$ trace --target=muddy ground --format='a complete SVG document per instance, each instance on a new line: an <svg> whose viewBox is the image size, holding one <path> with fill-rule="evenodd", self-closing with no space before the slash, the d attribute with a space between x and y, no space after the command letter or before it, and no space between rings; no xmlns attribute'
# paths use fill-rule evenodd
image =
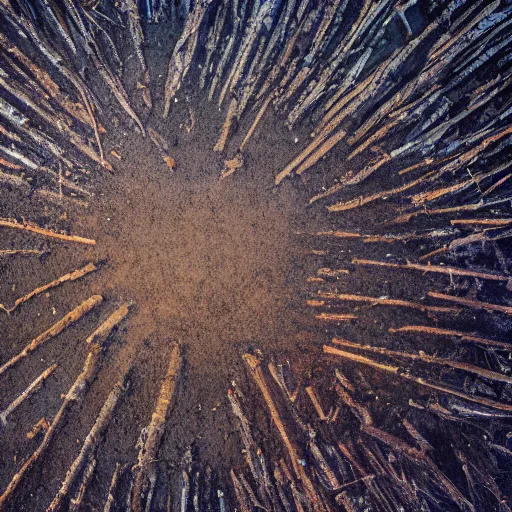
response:
<svg viewBox="0 0 512 512"><path fill-rule="evenodd" d="M94 194L87 209L62 204L55 207L7 188L0 191L0 216L22 218L63 228L98 241L94 247L52 242L30 234L1 230L2 248L48 250L42 258L31 256L0 260L0 302L6 305L40 285L90 262L100 262L100 270L74 283L68 283L30 301L9 316L0 311L0 357L3 362L68 311L93 294L102 294L106 303L1 377L0 388L2 407L53 362L59 366L43 388L14 414L0 437L0 488L4 489L27 456L33 452L42 438L27 439L25 433L43 416L50 421L60 405L60 395L66 393L81 368L87 352L84 339L120 303L133 303L131 314L111 340L100 375L82 404L75 406L41 463L37 463L14 501L12 510L42 510L51 501L114 382L131 367L131 387L123 399L99 453L98 468L83 509L101 510L115 462L132 465L136 460L139 431L149 422L171 347L177 342L183 346L185 365L161 450L159 485L155 499L155 510L166 510L169 485L173 496L177 496L180 460L191 445L203 465L214 468L219 488L226 488L228 470L243 463L239 437L226 398L229 387L242 386L260 442L278 452L282 450L240 357L246 351L260 350L268 357L291 364L295 373L310 379L322 374L324 362L319 361L322 341L329 339L337 326L320 324L304 301L316 293L317 285L305 281L321 267L348 265L353 255L376 259L390 257L403 261L416 251L425 252L421 242L389 246L363 245L355 241L321 240L303 233L334 229L373 231L388 212L380 203L335 222L321 206L306 207L312 190L344 167L343 147L328 157L309 181L287 181L275 189L272 178L307 139L309 125L291 132L282 127L282 121L276 113L267 115L248 147L244 167L227 180L218 179L225 158L233 155L247 126L240 126L224 155L212 152L226 114L194 87L198 76L191 77L165 123L161 118L161 89L170 46L153 45L170 27L164 25L150 30L148 42L155 97L154 113L143 120L168 140L177 166L172 172L151 140L143 137L119 112L105 112L105 151L115 171L95 171L88 180ZM335 284L340 291L418 300L430 289L440 290L450 286L450 278L355 270ZM354 341L388 337L388 327L429 320L424 312L358 307L359 321L345 327L346 336ZM367 377L383 389L381 399L406 404L412 392L371 371ZM485 315L462 312L456 318L458 328L478 329L485 336ZM453 316L435 319L446 328L453 324ZM440 345L434 348L453 356L457 349ZM392 206L394 215L400 213L400 204ZM323 256L313 255L312 250L327 251ZM469 289L470 283L458 282L457 286ZM335 311L348 312L355 308L348 306ZM507 324L496 336L507 334ZM138 93L131 82L131 95ZM475 363L481 355L475 350Z"/></svg>
<svg viewBox="0 0 512 512"><path fill-rule="evenodd" d="M320 228L316 215L302 210L307 197L293 185L277 190L272 186L272 173L295 148L294 135L277 128L274 120L267 119L240 173L220 182L218 178L225 157L212 151L225 116L212 105L208 105L197 92L174 106L167 124L156 114L146 121L169 141L177 168L171 172L157 147L123 119L106 124L105 151L115 171L99 171L91 177L94 196L85 210L64 204L56 207L19 195L16 190L2 190L1 216L30 219L43 224L51 222L98 241L95 247L50 242L37 236L2 231L3 248L44 248L45 256L3 259L0 296L7 307L23 294L90 261L99 263L100 270L74 283L66 284L29 302L10 316L2 313L0 320L2 336L1 357L4 361L64 314L93 294L102 294L106 303L8 373L1 383L2 406L53 362L59 365L42 390L15 412L1 439L4 464L0 470L0 485L3 489L28 455L37 447L41 437L28 441L25 434L41 416L51 420L59 406L59 395L66 392L82 366L87 350L83 340L120 303L134 304L129 318L113 337L101 373L82 405L75 408L44 459L31 473L26 486L16 498L15 510L34 510L52 500L80 441L87 434L101 405L116 380L131 367L130 390L121 405L100 454L97 477L90 491L90 507L101 506L115 463L133 464L137 453L136 444L141 428L148 424L173 343L182 344L185 364L173 413L160 454L163 475L177 469L185 450L193 445L203 464L210 464L224 479L229 469L244 460L226 398L228 389L246 376L240 355L255 348L288 359L300 355L301 365L307 366L318 353L318 338L310 312L304 306L303 284L314 262L298 233ZM156 507L166 497L164 476ZM194 115L194 128L189 132L184 128Z"/></svg>

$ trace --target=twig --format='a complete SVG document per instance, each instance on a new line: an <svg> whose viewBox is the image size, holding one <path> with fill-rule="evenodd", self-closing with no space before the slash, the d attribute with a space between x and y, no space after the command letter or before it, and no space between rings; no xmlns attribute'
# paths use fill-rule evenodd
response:
<svg viewBox="0 0 512 512"><path fill-rule="evenodd" d="M496 409L507 411L512 411L512 405L500 403L482 397L478 397L466 394L453 389L438 385L412 375L404 373L400 367L379 363L369 358L343 351L330 346L324 345L324 353L341 357L345 359L363 364L395 375L401 378L443 393L450 394L459 398L477 403Z"/></svg>
<svg viewBox="0 0 512 512"><path fill-rule="evenodd" d="M318 294L319 298L343 301L365 302L374 305L394 306L405 307L425 311L452 313L460 311L458 308L431 306L404 300L396 299L391 299L376 297L372 297L349 294L339 294L324 292L319 292Z"/></svg>
<svg viewBox="0 0 512 512"><path fill-rule="evenodd" d="M177 343L172 349L166 374L162 383L160 391L152 417L147 429L147 436L141 447L138 456L138 463L133 467L134 477L133 493L131 502L134 512L140 512L143 510L142 505L142 498L144 494L151 495L157 479L156 463L158 452L165 430L165 425L173 399L175 393L177 381L181 372L182 358L180 352L180 347ZM150 501L146 504L146 510L149 510L151 504Z"/></svg>
<svg viewBox="0 0 512 512"><path fill-rule="evenodd" d="M97 449L112 418L113 414L123 390L125 390L124 380L116 382L112 390L109 394L94 424L86 438L78 455L71 465L62 484L60 489L47 509L47 512L59 511L62 507L63 501L70 491L80 473L86 465L88 459L95 456Z"/></svg>
<svg viewBox="0 0 512 512"><path fill-rule="evenodd" d="M324 321L336 321L334 322L348 321L353 320L359 318L355 315L351 314L343 314L327 313L323 312L325 313L319 313L321 314L315 316L316 319Z"/></svg>
<svg viewBox="0 0 512 512"><path fill-rule="evenodd" d="M214 151L223 151L228 138L232 123L237 114L238 103L236 98L232 98L227 112L226 119L224 123L218 140L214 147Z"/></svg>
<svg viewBox="0 0 512 512"><path fill-rule="evenodd" d="M418 332L436 335L447 336L458 338L462 341L467 341L483 345L490 346L507 350L512 350L512 343L502 342L476 336L472 333L467 333L459 331L426 326L414 325L409 325L396 329L390 328L389 332L393 333L400 332Z"/></svg>
<svg viewBox="0 0 512 512"><path fill-rule="evenodd" d="M91 454L88 459L88 462L85 468L83 473L81 482L75 497L70 499L69 508L69 512L78 512L81 506L84 497L88 487L93 478L94 474L97 464L97 460L95 456Z"/></svg>
<svg viewBox="0 0 512 512"><path fill-rule="evenodd" d="M332 410L326 415L323 410L314 390L312 386L306 386L305 390L311 401L319 417L323 421L331 421L333 417ZM333 486L336 487L338 486Z"/></svg>
<svg viewBox="0 0 512 512"><path fill-rule="evenodd" d="M508 219L504 218L505 219L454 219L450 221L450 225L487 225L496 226L507 225L512 223L512 219Z"/></svg>
<svg viewBox="0 0 512 512"><path fill-rule="evenodd" d="M34 452L24 463L21 468L13 477L4 492L0 497L0 510L4 508L21 482L24 476L34 463L38 461L47 449L55 433L57 432L65 418L71 404L81 402L85 396L91 384L99 371L105 346L109 333L105 333L100 338L96 338L98 343L92 345L88 354L82 371L73 384L65 396L61 406L38 448Z"/></svg>
<svg viewBox="0 0 512 512"><path fill-rule="evenodd" d="M97 241L74 235L67 235L42 228L33 223L27 222L21 223L14 219L0 218L0 227L5 227L17 229L31 232L65 241L80 243L88 245L95 245Z"/></svg>
<svg viewBox="0 0 512 512"><path fill-rule="evenodd" d="M114 494L117 488L119 478L121 471L121 467L120 463L116 463L116 464L109 487L107 499L104 507L103 512L110 512L115 500Z"/></svg>
<svg viewBox="0 0 512 512"><path fill-rule="evenodd" d="M33 439L38 433L42 431L46 432L49 429L50 425L44 416L39 421L37 421L31 429L25 436L29 439Z"/></svg>
<svg viewBox="0 0 512 512"><path fill-rule="evenodd" d="M58 321L47 330L35 338L19 353L3 364L0 368L0 375L26 357L47 341L57 336L72 324L78 321L95 307L102 303L103 297L98 295L94 295L82 303Z"/></svg>
<svg viewBox="0 0 512 512"><path fill-rule="evenodd" d="M41 256L46 251L38 250L0 250L0 256L8 256L21 254L22 255L34 255Z"/></svg>
<svg viewBox="0 0 512 512"><path fill-rule="evenodd" d="M94 263L88 263L87 265L70 273L64 275L53 281L35 289L28 294L22 297L17 299L12 307L8 308L1 304L0 303L0 308L9 314L18 308L18 307L32 298L45 292L48 290L56 287L63 283L77 280L86 275L97 270L98 268Z"/></svg>
<svg viewBox="0 0 512 512"><path fill-rule="evenodd" d="M473 271L455 267L447 266L415 264L411 263L403 264L399 264L361 259L353 259L351 263L359 265L368 265L392 268L418 270L424 272L429 272L447 274L451 276L464 276L497 281L508 281L512 279L512 277L503 275Z"/></svg>
<svg viewBox="0 0 512 512"><path fill-rule="evenodd" d="M56 369L57 365L55 364L48 368L40 375L17 397L5 410L0 413L0 420L4 426L7 422L7 417L21 405L24 401L28 399L41 387L44 382L53 372Z"/></svg>
<svg viewBox="0 0 512 512"><path fill-rule="evenodd" d="M488 303L449 295L436 292L428 292L428 295L432 297L453 302L477 309L481 309L489 311L497 311L502 312L508 315L512 315L512 307Z"/></svg>
<svg viewBox="0 0 512 512"><path fill-rule="evenodd" d="M415 361L421 361L425 363L446 366L478 375L487 379L501 382L512 383L512 377L505 375L473 365L467 363L454 361L448 359L440 358L426 354L422 350L417 354L413 354L405 352L391 350L386 348L360 344L337 338L333 338L332 342L337 345L353 348L358 350L367 351L390 357L395 357L409 359Z"/></svg>

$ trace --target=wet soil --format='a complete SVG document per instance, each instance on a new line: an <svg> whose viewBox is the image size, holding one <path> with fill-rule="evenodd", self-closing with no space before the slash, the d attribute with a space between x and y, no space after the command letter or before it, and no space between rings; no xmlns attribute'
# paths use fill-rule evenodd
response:
<svg viewBox="0 0 512 512"><path fill-rule="evenodd" d="M162 488L155 500L164 499L168 472L175 475L184 452L192 445L205 466L209 464L224 478L230 468L243 463L243 453L226 397L228 389L247 376L240 354L257 349L282 359L298 360L306 368L319 355L319 336L311 313L304 305L303 283L314 268L315 257L309 254L300 233L321 229L319 214L303 209L307 197L297 186L272 187L275 167L282 164L295 144L290 134L276 129L268 118L247 154L244 167L227 180L218 180L226 154L216 154L212 150L224 118L212 105L202 105L196 97L174 106L170 120L164 123L156 117L147 121L169 141L176 168L171 172L154 143L129 125L121 124L117 129L106 126L105 151L114 167L113 173L101 171L92 177L94 194L87 209L46 206L10 191L3 196L2 216L23 216L44 224L70 226L71 231L97 240L94 247L52 242L23 233L2 232L12 248L41 248L49 251L40 259L26 257L3 262L2 303L11 304L17 297L92 260L100 270L75 283L69 283L36 298L8 317L0 317L4 341L1 348L3 361L87 297L98 293L106 299L103 305L11 371L1 384L2 406L54 361L59 366L44 388L14 414L1 442L6 463L0 475L2 489L42 438L28 441L24 434L43 416L50 421L59 406L58 396L66 392L80 370L87 352L84 341L97 324L121 303L133 304L129 318L111 339L101 373L83 403L70 410L69 419L51 445L42 464L33 469L26 488L14 500L19 510L38 510L36 503L48 503L59 487L66 469L74 458L79 441L85 437L114 382L130 369L130 388L107 435L89 500L100 506L115 462L134 464L140 430L148 424L166 367L171 347L177 342L182 346L185 364L160 456ZM194 115L195 128L189 134L184 126Z"/></svg>
<svg viewBox="0 0 512 512"><path fill-rule="evenodd" d="M155 103L154 114L144 116L144 123L156 129L168 142L177 167L172 173L155 144L141 135L117 108L105 111L105 152L115 171L92 172L88 178L94 194L87 209L48 204L6 188L0 194L0 216L25 218L97 240L95 248L54 242L27 234L1 230L2 249L46 249L43 258L27 257L0 260L0 302L8 304L38 286L92 261L99 263L100 270L74 283L68 283L28 302L10 316L0 312L0 361L5 361L79 303L96 292L105 298L105 303L7 373L0 380L1 408L52 363L59 365L45 386L15 413L0 436L0 488L4 488L42 439L27 440L26 434L41 417L51 420L60 406L60 396L68 390L81 369L87 352L84 340L100 322L121 303L133 304L130 316L111 338L101 371L83 403L75 405L41 462L36 464L13 503L12 510L43 510L53 498L115 381L131 367L130 386L101 447L96 474L86 499L89 510L101 509L116 461L131 466L136 460L139 431L149 423L173 343L182 344L185 365L159 457L159 485L155 499L155 510L165 510L168 487L176 497L181 456L192 445L204 465L214 467L222 489L229 470L243 463L240 440L225 396L231 386L243 387L257 439L279 454L280 445L240 356L247 351L259 350L282 363L289 361L295 374L314 378L325 375L323 363L318 363L322 342L340 332L336 324L320 324L304 301L314 296L320 285L306 282L320 267L347 268L353 256L400 261L429 251L429 243L424 240L407 244L362 245L360 241L309 237L302 233L333 229L371 233L381 229L381 222L401 213L400 199L385 206L377 203L335 219L327 217L324 206L306 207L313 191L332 184L332 178L361 163L346 164L347 146L335 150L302 180L287 180L278 188L273 187L273 176L307 143L310 129L306 124L291 132L283 128L282 119L268 112L247 148L244 166L227 180L218 180L225 158L232 157L252 118L243 120L223 155L212 151L224 120L225 110L207 102L194 74L179 94L168 121L161 120L161 90L174 33L162 38L168 28L164 25L148 30L148 50ZM504 338L510 326L499 327L486 321L488 313L463 312L433 318L420 311L340 304L331 306L330 312L357 313L357 321L343 325L344 336L355 342L378 341L396 349L417 350L410 339L390 337L388 327L432 321L442 327L457 327ZM328 281L329 290L420 301L428 290L442 291L453 285L448 277L350 268L350 274ZM382 401L407 407L408 399L426 394L369 369L365 374ZM454 343L429 342L431 351L450 358L459 350ZM131 77L129 60L126 75L131 97L137 98L136 85ZM426 219L414 226L414 230L436 227L436 219ZM361 188L363 194L383 187L371 180ZM476 364L484 355L473 348L470 354ZM470 282L456 281L458 289L470 290ZM348 365L347 374L361 370ZM133 104L141 111L140 97Z"/></svg>

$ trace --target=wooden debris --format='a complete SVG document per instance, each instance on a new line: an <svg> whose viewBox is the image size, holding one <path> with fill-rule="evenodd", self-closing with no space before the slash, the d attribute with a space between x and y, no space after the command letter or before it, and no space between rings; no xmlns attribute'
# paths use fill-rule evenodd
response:
<svg viewBox="0 0 512 512"><path fill-rule="evenodd" d="M427 326L413 325L409 325L394 329L390 328L389 332L393 333L400 332L424 333L428 334L444 336L457 338L461 341L466 341L474 343L498 348L508 350L512 350L512 343L503 342L477 336L473 333L468 333L460 331Z"/></svg>
<svg viewBox="0 0 512 512"><path fill-rule="evenodd" d="M343 322L345 322L357 319L357 316L352 314L346 314L326 313L322 313L320 314L315 316L316 319L324 321Z"/></svg>
<svg viewBox="0 0 512 512"><path fill-rule="evenodd" d="M268 366L270 373L285 395L292 403L295 403L297 399L302 386L300 382L297 384L295 391L291 392L288 387L286 383L284 378L282 365L277 366L271 361Z"/></svg>
<svg viewBox="0 0 512 512"><path fill-rule="evenodd" d="M34 438L38 434L41 432L45 432L49 429L50 425L44 416L39 421L35 423L31 430L26 434L26 437L30 440Z"/></svg>
<svg viewBox="0 0 512 512"><path fill-rule="evenodd" d="M346 136L346 131L340 130L321 144L317 150L310 155L299 165L295 171L296 175L301 175L303 173L315 164L322 158L341 140ZM284 178L282 172L276 179L276 185Z"/></svg>
<svg viewBox="0 0 512 512"><path fill-rule="evenodd" d="M346 392L337 386L336 390L339 396L351 410L361 423L361 430L368 435L378 440L386 445L399 454L405 457L415 464L419 465L423 471L430 473L433 478L438 482L452 500L463 510L476 510L473 506L428 456L424 451L415 447L395 436L375 426L373 419L367 407L357 402ZM364 446L366 452L371 453L365 443ZM342 452L349 456L347 448ZM341 449L344 446L340 443L338 443ZM366 477L364 470L361 474ZM397 477L398 483L402 482ZM393 471L393 467L389 468Z"/></svg>
<svg viewBox="0 0 512 512"><path fill-rule="evenodd" d="M130 310L130 304L123 304L107 317L102 323L86 340L86 344L92 346L100 345L104 344L108 337L112 332L127 316Z"/></svg>
<svg viewBox="0 0 512 512"><path fill-rule="evenodd" d="M221 133L217 142L214 147L214 151L223 151L228 138L231 127L233 121L237 115L238 106L238 102L236 98L233 98L230 103L227 114L226 119L222 128Z"/></svg>
<svg viewBox="0 0 512 512"><path fill-rule="evenodd" d="M108 335L100 326L98 330L103 334L100 336L91 335L98 342L92 344L84 364L83 369L67 393L64 397L62 405L53 420L50 427L46 432L42 442L34 452L23 464L21 468L13 477L4 492L0 497L0 509L4 508L11 499L15 491L27 472L44 454L51 442L54 436L61 427L71 405L79 403L83 400L91 384L96 377L101 364Z"/></svg>
<svg viewBox="0 0 512 512"><path fill-rule="evenodd" d="M273 97L272 95L269 95L262 105L249 129L240 146L238 151L242 152L245 148L250 139L251 138L264 115Z"/></svg>
<svg viewBox="0 0 512 512"><path fill-rule="evenodd" d="M57 336L68 327L79 320L88 313L95 307L102 303L103 297L98 295L94 295L82 303L58 321L47 330L35 338L19 353L3 364L0 368L0 375L23 359L29 355L47 341Z"/></svg>
<svg viewBox="0 0 512 512"><path fill-rule="evenodd" d="M157 475L157 467L156 463L158 452L165 430L165 425L173 400L178 379L180 375L182 360L180 352L180 347L177 343L171 351L169 363L150 423L147 428L146 435L138 455L138 461L132 470L134 474L134 480L131 504L134 512L140 512L144 509L142 503L143 497L147 497L146 510L151 507L150 498L156 483Z"/></svg>
<svg viewBox="0 0 512 512"><path fill-rule="evenodd" d="M224 161L225 166L221 174L220 179L223 179L233 174L236 170L241 168L244 164L242 153L238 152L233 159Z"/></svg>
<svg viewBox="0 0 512 512"><path fill-rule="evenodd" d="M345 269L335 269L325 268L321 268L317 271L317 275L324 277L337 277L341 275L345 275L349 274L349 271Z"/></svg>
<svg viewBox="0 0 512 512"><path fill-rule="evenodd" d="M471 308L489 311L498 311L504 313L508 315L512 315L512 307L495 304L493 304L475 300L462 298L436 292L428 292L428 295L432 297L457 303Z"/></svg>
<svg viewBox="0 0 512 512"><path fill-rule="evenodd" d="M324 353L341 357L345 359L369 366L383 371L387 373L391 373L401 378L440 392L452 395L465 400L473 402L495 409L507 411L512 411L512 404L506 404L498 402L485 398L471 395L460 392L454 389L432 383L421 378L409 374L403 373L400 367L379 363L369 358L343 351L330 346L324 345Z"/></svg>
<svg viewBox="0 0 512 512"><path fill-rule="evenodd" d="M301 482L304 487L304 492L314 509L320 511L325 510L323 503L314 486L299 461L304 458L299 447L292 441L288 435L284 424L280 417L279 413L265 381L261 368L261 361L251 354L244 354L243 358L247 363L268 407L273 421L287 450L292 466L297 477Z"/></svg>
<svg viewBox="0 0 512 512"><path fill-rule="evenodd" d="M434 312L455 313L461 310L457 308L432 306L399 299L390 299L383 297L372 297L350 294L338 294L327 292L319 292L318 297L325 299L343 301L365 302L374 305L379 305L399 307L403 307L425 311Z"/></svg>
<svg viewBox="0 0 512 512"><path fill-rule="evenodd" d="M122 392L125 388L126 383L123 381L117 381L107 398L92 428L85 439L79 454L73 462L65 477L60 489L47 509L47 512L61 510L63 505L63 501L69 493L81 472L83 472L87 465L87 461L95 457L99 445L109 425Z"/></svg>
<svg viewBox="0 0 512 512"><path fill-rule="evenodd" d="M163 117L167 118L170 110L171 102L180 88L184 79L189 71L190 66L197 44L199 32L199 28L206 11L206 7L211 0L200 0L194 7L193 12L189 14L184 29L173 50L169 63L165 89L164 108Z"/></svg>
<svg viewBox="0 0 512 512"><path fill-rule="evenodd" d="M171 150L169 145L163 136L151 127L148 127L147 131L149 136L152 141L158 148L161 152L163 157L164 162L167 164L171 171L174 171L176 168L176 163L174 159L170 156Z"/></svg>
<svg viewBox="0 0 512 512"><path fill-rule="evenodd" d="M452 219L450 222L451 225L481 225L500 226L505 225L512 224L512 219L492 219Z"/></svg>
<svg viewBox="0 0 512 512"><path fill-rule="evenodd" d="M16 300L13 306L9 308L0 303L0 308L9 314L16 310L20 306L32 298L60 285L66 282L71 282L77 280L86 275L97 270L98 268L94 263L88 263L87 265L70 273L64 275L53 281L35 289L28 294Z"/></svg>
<svg viewBox="0 0 512 512"><path fill-rule="evenodd" d="M97 460L95 456L91 455L88 460L88 462L83 473L82 479L79 487L75 497L70 499L69 508L70 512L77 512L80 510L82 502L88 487L93 478L94 474L97 464Z"/></svg>
<svg viewBox="0 0 512 512"><path fill-rule="evenodd" d="M144 34L141 25L138 4L136 0L122 0L121 7L127 14L129 30L134 44L136 54L140 63L142 74L142 97L144 102L148 108L152 108L152 104L150 86L150 79L149 72L142 46L144 42Z"/></svg>
<svg viewBox="0 0 512 512"><path fill-rule="evenodd" d="M426 354L422 351L417 354L408 353L399 351L392 350L382 347L377 347L368 345L364 345L337 338L333 338L332 343L342 346L352 348L363 351L367 351L377 353L385 356L392 357L401 358L449 367L478 375L487 379L501 382L512 383L512 377L470 364L437 357Z"/></svg>
<svg viewBox="0 0 512 512"><path fill-rule="evenodd" d="M395 195L399 194L424 182L438 175L438 171L431 171L417 179L396 188L379 192L363 197L359 197L355 199L343 202L339 202L330 206L327 208L329 212L338 212L358 208L375 201L379 199L387 199ZM331 192L335 193L343 187L339 187ZM322 198L327 196L322 194Z"/></svg>
<svg viewBox="0 0 512 512"><path fill-rule="evenodd" d="M103 511L104 512L111 512L112 507L115 503L115 499L114 494L117 488L121 472L121 465L117 462L112 476L112 477L108 491L108 494Z"/></svg>
<svg viewBox="0 0 512 512"><path fill-rule="evenodd" d="M332 409L328 414L325 414L321 406L317 396L312 386L306 386L305 390L311 401L321 421L331 421L334 416ZM338 485L333 487L339 487L339 483Z"/></svg>
<svg viewBox="0 0 512 512"><path fill-rule="evenodd" d="M38 391L44 382L53 372L56 369L57 365L55 364L48 368L31 383L9 406L0 413L0 420L4 426L7 422L7 417L19 407L24 401L28 399L37 391Z"/></svg>
<svg viewBox="0 0 512 512"><path fill-rule="evenodd" d="M418 270L424 272L429 272L447 274L451 276L463 276L489 280L508 282L511 278L511 277L503 275L467 270L462 268L458 268L450 266L414 264L412 263L400 264L360 259L353 259L351 263L358 265L365 265L378 266L390 268L407 269Z"/></svg>
<svg viewBox="0 0 512 512"><path fill-rule="evenodd" d="M38 250L0 250L0 256L4 256L19 255L17 254L24 255L34 255L41 256L46 251Z"/></svg>
<svg viewBox="0 0 512 512"><path fill-rule="evenodd" d="M60 240L79 243L89 245L95 245L97 241L74 235L67 235L63 233L59 233L42 228L31 222L25 222L21 223L14 219L2 218L0 220L0 227L4 227L22 230L31 232Z"/></svg>

